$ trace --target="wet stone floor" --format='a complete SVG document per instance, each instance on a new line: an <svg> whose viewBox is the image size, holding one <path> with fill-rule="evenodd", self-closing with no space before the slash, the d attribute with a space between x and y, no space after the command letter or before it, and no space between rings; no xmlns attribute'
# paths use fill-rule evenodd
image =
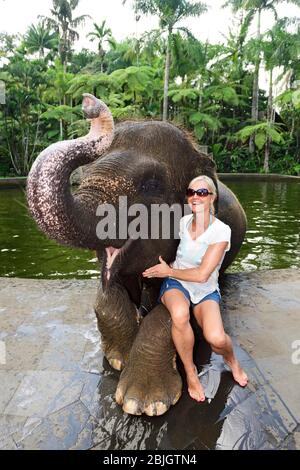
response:
<svg viewBox="0 0 300 470"><path fill-rule="evenodd" d="M119 373L111 369L101 352L100 341L92 305L95 298L97 281L74 280L56 281L1 278L0 294L0 449L149 449L188 450L211 449L300 449L300 363L292 359L294 342L300 339L300 271L290 269L227 275L223 283L222 313L226 330L233 338L236 354L250 377L250 384L244 390L234 382L230 372L225 368L221 357L211 353L202 340L196 353L202 382L210 399L201 404L190 399L185 389L179 402L161 417L129 416L113 401Z"/></svg>

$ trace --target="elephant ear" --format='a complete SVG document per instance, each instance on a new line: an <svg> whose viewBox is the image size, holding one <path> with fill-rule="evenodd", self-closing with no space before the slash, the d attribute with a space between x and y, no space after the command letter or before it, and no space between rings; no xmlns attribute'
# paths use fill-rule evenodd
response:
<svg viewBox="0 0 300 470"><path fill-rule="evenodd" d="M214 205L215 209L215 213L217 216L218 210L218 201L219 195L218 180L216 171L217 169L216 164L212 157L212 156L205 154L201 152L197 152L197 156L196 157L198 160L196 168L194 175L192 178L200 175L205 175L210 177L213 181L216 187L217 193L217 197L215 200Z"/></svg>
<svg viewBox="0 0 300 470"><path fill-rule="evenodd" d="M205 154L201 152L197 152L197 158L199 161L196 171L199 171L198 175L203 174L207 175L208 176L213 177L216 172L216 164L214 161L212 156Z"/></svg>

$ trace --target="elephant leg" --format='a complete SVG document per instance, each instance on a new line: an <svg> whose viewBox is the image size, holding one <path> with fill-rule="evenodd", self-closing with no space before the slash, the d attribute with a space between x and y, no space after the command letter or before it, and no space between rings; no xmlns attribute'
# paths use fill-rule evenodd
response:
<svg viewBox="0 0 300 470"><path fill-rule="evenodd" d="M166 412L170 406L175 404L180 399L182 388L182 380L176 368L176 352L171 335L171 318L166 308L162 305L157 305L143 320L131 350L128 361L122 371L116 393L116 399L117 403L123 406L123 410L127 413L140 416L143 412L150 416L160 415Z"/></svg>
<svg viewBox="0 0 300 470"><path fill-rule="evenodd" d="M102 340L102 349L108 361L113 368L121 371L128 359L131 348L138 331L140 320L140 316L136 306L131 299L126 287L119 281L115 280L105 287L99 286L95 306L95 310L98 326Z"/></svg>

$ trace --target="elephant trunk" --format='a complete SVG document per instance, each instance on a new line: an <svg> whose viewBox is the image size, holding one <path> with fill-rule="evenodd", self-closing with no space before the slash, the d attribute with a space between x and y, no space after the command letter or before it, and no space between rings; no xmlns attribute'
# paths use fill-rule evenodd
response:
<svg viewBox="0 0 300 470"><path fill-rule="evenodd" d="M69 182L71 173L78 167L92 162L105 153L112 143L114 132L114 125L112 115L105 104L90 94L84 94L82 107L85 117L92 122L89 133L84 137L72 140L59 142L51 145L40 154L34 163L28 177L27 186L27 199L30 212L40 228L51 238L62 244L93 249L97 249L100 243L96 235L95 214L95 207L88 200L84 201L81 197L72 195Z"/></svg>

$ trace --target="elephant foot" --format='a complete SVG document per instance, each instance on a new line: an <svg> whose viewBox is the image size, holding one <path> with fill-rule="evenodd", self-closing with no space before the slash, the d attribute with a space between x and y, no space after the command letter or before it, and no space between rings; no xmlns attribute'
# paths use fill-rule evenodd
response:
<svg viewBox="0 0 300 470"><path fill-rule="evenodd" d="M116 353L112 353L110 354L105 354L105 356L111 367L116 370L121 371L124 367L125 361L123 357L120 354Z"/></svg>
<svg viewBox="0 0 300 470"><path fill-rule="evenodd" d="M143 320L130 352L129 358L121 375L115 396L117 403L123 407L124 412L134 415L140 415L144 413L150 416L158 416L163 414L173 405L178 401L181 395L182 387L182 380L176 368L176 351L171 336L171 318L166 308L161 304L153 309Z"/></svg>
<svg viewBox="0 0 300 470"><path fill-rule="evenodd" d="M95 307L95 311L97 319L98 327L101 337L102 350L111 367L119 371L123 369L129 357L131 348L139 328L140 316L135 305L130 299L128 293L122 284L111 284L103 293L101 286L99 287Z"/></svg>
<svg viewBox="0 0 300 470"><path fill-rule="evenodd" d="M115 398L117 403L122 406L124 412L134 415L140 415L144 413L149 416L158 416L163 414L169 409L171 405L175 405L181 396L182 388L182 380L176 368L170 367L158 373L157 369L151 369L145 370L137 369L128 364L122 373L120 379L116 392Z"/></svg>
<svg viewBox="0 0 300 470"><path fill-rule="evenodd" d="M123 338L122 345L118 345L112 338L108 344L102 336L102 348L104 355L112 368L119 371L123 370L128 360L130 354L130 350L132 346L133 340L129 337L127 342L127 338Z"/></svg>
<svg viewBox="0 0 300 470"><path fill-rule="evenodd" d="M108 345L102 336L102 348L104 355L112 368L119 371L123 370L128 359L130 351L131 344L129 343L127 348L124 347L124 342L122 349L119 349L118 346L111 341Z"/></svg>

